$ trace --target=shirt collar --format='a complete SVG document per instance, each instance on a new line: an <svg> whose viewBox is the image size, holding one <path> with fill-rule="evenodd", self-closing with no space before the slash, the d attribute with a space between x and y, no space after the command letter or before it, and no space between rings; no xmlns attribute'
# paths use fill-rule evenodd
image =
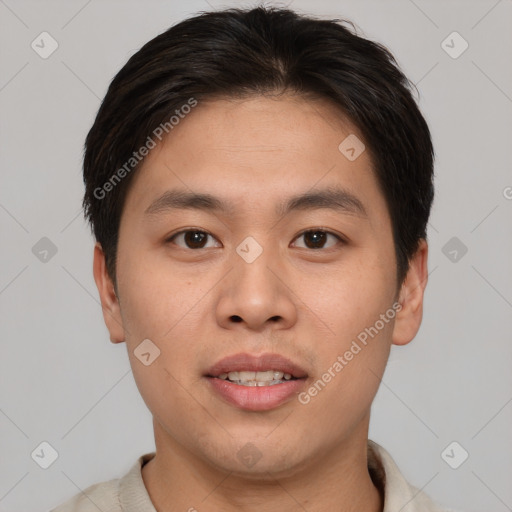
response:
<svg viewBox="0 0 512 512"><path fill-rule="evenodd" d="M377 488L384 493L384 507L383 512L443 512L420 490L412 486L405 480L398 467L388 452L375 442L368 440L368 466L370 474ZM150 452L139 457L136 462L125 476L119 480L119 500L124 512L157 512L150 498L142 478L142 466L155 456L155 452Z"/></svg>
<svg viewBox="0 0 512 512"><path fill-rule="evenodd" d="M368 444L368 465L371 474L372 472L372 466L376 466L381 473L381 481L384 487L384 505L383 512L444 512L425 493L408 483L400 471L394 460L384 448L369 439Z"/></svg>

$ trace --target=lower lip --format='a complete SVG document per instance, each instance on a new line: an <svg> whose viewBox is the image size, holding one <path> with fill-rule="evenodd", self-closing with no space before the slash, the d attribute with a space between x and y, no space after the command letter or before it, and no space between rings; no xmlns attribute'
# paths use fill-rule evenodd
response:
<svg viewBox="0 0 512 512"><path fill-rule="evenodd" d="M297 379L278 384L267 386L247 386L239 385L223 379L209 377L207 378L216 392L225 400L229 403L241 409L252 411L263 411L273 409L288 401L299 393L304 384L304 379Z"/></svg>

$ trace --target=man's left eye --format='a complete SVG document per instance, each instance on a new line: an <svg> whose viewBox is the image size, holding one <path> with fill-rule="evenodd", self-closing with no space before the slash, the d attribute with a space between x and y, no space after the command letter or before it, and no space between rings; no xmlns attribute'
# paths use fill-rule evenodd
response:
<svg viewBox="0 0 512 512"><path fill-rule="evenodd" d="M309 230L302 233L297 239L304 237L305 243L304 248L313 249L317 249L326 248L325 245L327 239L330 236L334 238L339 242L344 242L339 236L327 231L321 230ZM336 241L327 248L334 246L337 243Z"/></svg>

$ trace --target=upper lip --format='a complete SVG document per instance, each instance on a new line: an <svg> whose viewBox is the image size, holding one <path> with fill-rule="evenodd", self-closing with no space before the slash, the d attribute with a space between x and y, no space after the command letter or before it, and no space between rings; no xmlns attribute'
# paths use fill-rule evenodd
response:
<svg viewBox="0 0 512 512"><path fill-rule="evenodd" d="M214 377L218 377L220 374L238 371L261 371L272 370L279 371L290 374L296 378L302 378L307 376L307 372L297 364L286 358L276 353L266 353L257 355L253 355L246 353L238 353L224 358L215 363L207 372L207 376Z"/></svg>

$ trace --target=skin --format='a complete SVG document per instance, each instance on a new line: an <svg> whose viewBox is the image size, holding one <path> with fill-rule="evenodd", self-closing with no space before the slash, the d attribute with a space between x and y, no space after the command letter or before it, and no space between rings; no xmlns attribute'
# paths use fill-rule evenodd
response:
<svg viewBox="0 0 512 512"><path fill-rule="evenodd" d="M381 511L383 502L367 471L367 441L371 404L379 386L392 344L404 345L413 339L421 323L424 290L427 282L427 243L422 239L402 286L396 281L396 260L388 209L373 172L368 150L351 163L337 148L347 135L360 133L329 104L293 96L253 97L243 100L218 100L200 103L146 159L131 185L121 217L116 275L117 295L106 268L100 244L95 247L94 274L112 343L126 342L136 384L153 416L156 455L142 470L144 482L157 511L261 511L309 510ZM376 322L398 299L403 309L305 406L294 398L272 410L256 412L238 409L215 394L204 376L209 367L225 356L237 353L277 352L300 364L308 373L305 390L318 380L349 347L358 334ZM286 197L329 185L343 186L362 202L368 216L322 208L276 216L274 207ZM210 193L233 204L231 214L196 210L168 210L151 216L143 213L155 198L171 188ZM133 353L143 339L149 339L162 351L150 366L143 365ZM261 245L263 253L251 264L240 257L235 248L249 235ZM183 235L169 241L169 236L186 229L210 233L202 248L189 248ZM263 455L250 469L241 463L236 453L249 442ZM315 249L304 231L317 228L345 237L343 243L331 234Z"/></svg>

